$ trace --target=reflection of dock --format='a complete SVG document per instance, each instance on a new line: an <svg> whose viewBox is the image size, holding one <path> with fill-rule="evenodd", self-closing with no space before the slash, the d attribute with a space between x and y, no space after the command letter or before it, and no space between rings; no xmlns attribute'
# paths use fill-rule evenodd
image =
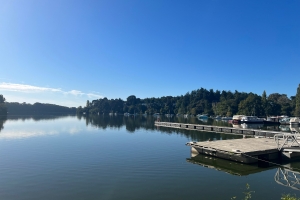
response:
<svg viewBox="0 0 300 200"><path fill-rule="evenodd" d="M265 130L253 129L249 129L241 127L225 127L209 125L195 124L174 123L170 122L155 122L155 126L160 126L174 128L192 130L202 131L211 132L215 132L229 134L249 135L253 136L262 137L272 137L276 134L279 134L284 132L276 131Z"/></svg>
<svg viewBox="0 0 300 200"><path fill-rule="evenodd" d="M260 172L273 168L274 167L259 167L258 164L249 164L251 165L239 163L213 157L206 155L197 154L197 155L192 154L192 157L187 159L187 161L191 163L200 165L204 167L211 168L219 171L223 171L230 174L241 176L243 176Z"/></svg>
<svg viewBox="0 0 300 200"><path fill-rule="evenodd" d="M207 155L203 155L197 154L199 155L192 154L191 158L186 158L187 162L188 162L212 169L225 172L234 175L240 176L244 176L261 172L276 168L273 164L273 166L265 167L261 167L260 168L258 164L249 164L251 165L239 163L213 157ZM285 168L281 168L279 167L276 172L274 176L274 178L275 182L279 184L296 190L300 190L300 173L297 171Z"/></svg>
<svg viewBox="0 0 300 200"><path fill-rule="evenodd" d="M300 173L298 172L287 169L282 168L278 168L278 169L274 177L274 180L279 184L289 187L296 190L300 190Z"/></svg>

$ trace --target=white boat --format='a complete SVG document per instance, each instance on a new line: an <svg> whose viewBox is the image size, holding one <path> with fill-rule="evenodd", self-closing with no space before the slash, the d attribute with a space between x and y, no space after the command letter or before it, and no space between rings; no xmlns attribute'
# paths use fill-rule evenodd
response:
<svg viewBox="0 0 300 200"><path fill-rule="evenodd" d="M124 112L124 116L130 116L130 113L126 112L125 114Z"/></svg>
<svg viewBox="0 0 300 200"><path fill-rule="evenodd" d="M280 120L279 118L279 123L281 124L285 124L284 125L290 124L290 120L291 118L286 116L284 118L283 116Z"/></svg>
<svg viewBox="0 0 300 200"><path fill-rule="evenodd" d="M256 116L245 116L241 118L241 123L263 123L264 121L264 119L260 118L259 118Z"/></svg>
<svg viewBox="0 0 300 200"><path fill-rule="evenodd" d="M299 125L300 121L300 119L298 117L294 117L290 119L290 125Z"/></svg>
<svg viewBox="0 0 300 200"><path fill-rule="evenodd" d="M243 116L244 117L246 116L244 115L233 115L232 119L232 123L240 123Z"/></svg>
<svg viewBox="0 0 300 200"><path fill-rule="evenodd" d="M273 124L280 123L279 119L280 121L280 117L276 116L270 116L268 117L267 118L264 122L264 123L269 124Z"/></svg>
<svg viewBox="0 0 300 200"><path fill-rule="evenodd" d="M216 120L223 118L221 116L217 116L213 119L218 119Z"/></svg>

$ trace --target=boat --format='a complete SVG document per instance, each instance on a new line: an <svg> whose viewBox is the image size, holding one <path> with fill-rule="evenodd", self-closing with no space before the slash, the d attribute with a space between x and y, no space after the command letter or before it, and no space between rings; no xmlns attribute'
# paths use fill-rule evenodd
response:
<svg viewBox="0 0 300 200"><path fill-rule="evenodd" d="M284 116L286 117L281 117L283 118L279 119L279 123L283 125L289 125L290 123L290 117Z"/></svg>
<svg viewBox="0 0 300 200"><path fill-rule="evenodd" d="M220 119L225 120L232 120L232 117L223 117Z"/></svg>
<svg viewBox="0 0 300 200"><path fill-rule="evenodd" d="M298 117L294 117L290 119L290 125L299 125L300 121L300 119Z"/></svg>
<svg viewBox="0 0 300 200"><path fill-rule="evenodd" d="M125 114L124 112L124 116L130 116L130 113L126 112Z"/></svg>
<svg viewBox="0 0 300 200"><path fill-rule="evenodd" d="M280 121L280 117L275 116L272 116L268 117L266 118L268 119L264 120L264 124L280 124L279 119Z"/></svg>
<svg viewBox="0 0 300 200"><path fill-rule="evenodd" d="M263 123L264 121L264 119L260 118L259 118L256 116L245 116L241 118L241 123L254 123L258 124L259 123Z"/></svg>
<svg viewBox="0 0 300 200"><path fill-rule="evenodd" d="M197 115L198 119L208 119L208 116L205 114L200 114L202 115L199 114Z"/></svg>
<svg viewBox="0 0 300 200"><path fill-rule="evenodd" d="M232 119L232 123L235 124L237 124L241 122L242 117L246 116L244 115L233 115Z"/></svg>

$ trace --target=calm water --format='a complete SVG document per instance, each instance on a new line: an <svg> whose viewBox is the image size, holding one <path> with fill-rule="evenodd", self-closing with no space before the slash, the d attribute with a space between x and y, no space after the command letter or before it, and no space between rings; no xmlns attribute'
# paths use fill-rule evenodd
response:
<svg viewBox="0 0 300 200"><path fill-rule="evenodd" d="M86 199L109 200L129 199L144 200L164 199L168 200L197 199L229 199L234 196L242 199L247 182L250 186L250 190L254 191L252 199L280 199L281 195L285 193L295 194L300 198L300 192L292 187L281 185L277 181L287 184L282 177L276 177L282 172L276 167L259 167L255 165L245 165L200 155L191 158L190 148L183 144L192 140L197 141L204 141L210 138L215 140L241 138L238 136L174 129L154 127L154 117L108 117L100 116L88 118L72 116L60 117L49 116L21 117L16 116L0 122L0 199L11 200L24 199L33 200L68 199L77 200ZM300 163L291 163L292 166L300 167ZM299 183L293 185L299 187Z"/></svg>

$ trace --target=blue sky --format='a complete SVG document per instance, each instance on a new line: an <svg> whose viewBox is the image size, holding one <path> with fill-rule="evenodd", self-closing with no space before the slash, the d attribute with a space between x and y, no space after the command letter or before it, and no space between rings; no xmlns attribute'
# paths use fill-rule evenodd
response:
<svg viewBox="0 0 300 200"><path fill-rule="evenodd" d="M276 92L290 96L295 95L300 79L300 1L294 0L284 1L268 0L234 1L212 0L208 1L194 0L187 1L165 0L104 0L90 1L68 0L28 0L24 1L12 0L1 0L0 7L0 93L4 95L8 102L51 103L68 106L85 105L85 101L104 97L125 99L133 94L140 98L183 95L188 92L202 87L208 89L247 92L253 92L261 95L264 90L269 94Z"/></svg>

